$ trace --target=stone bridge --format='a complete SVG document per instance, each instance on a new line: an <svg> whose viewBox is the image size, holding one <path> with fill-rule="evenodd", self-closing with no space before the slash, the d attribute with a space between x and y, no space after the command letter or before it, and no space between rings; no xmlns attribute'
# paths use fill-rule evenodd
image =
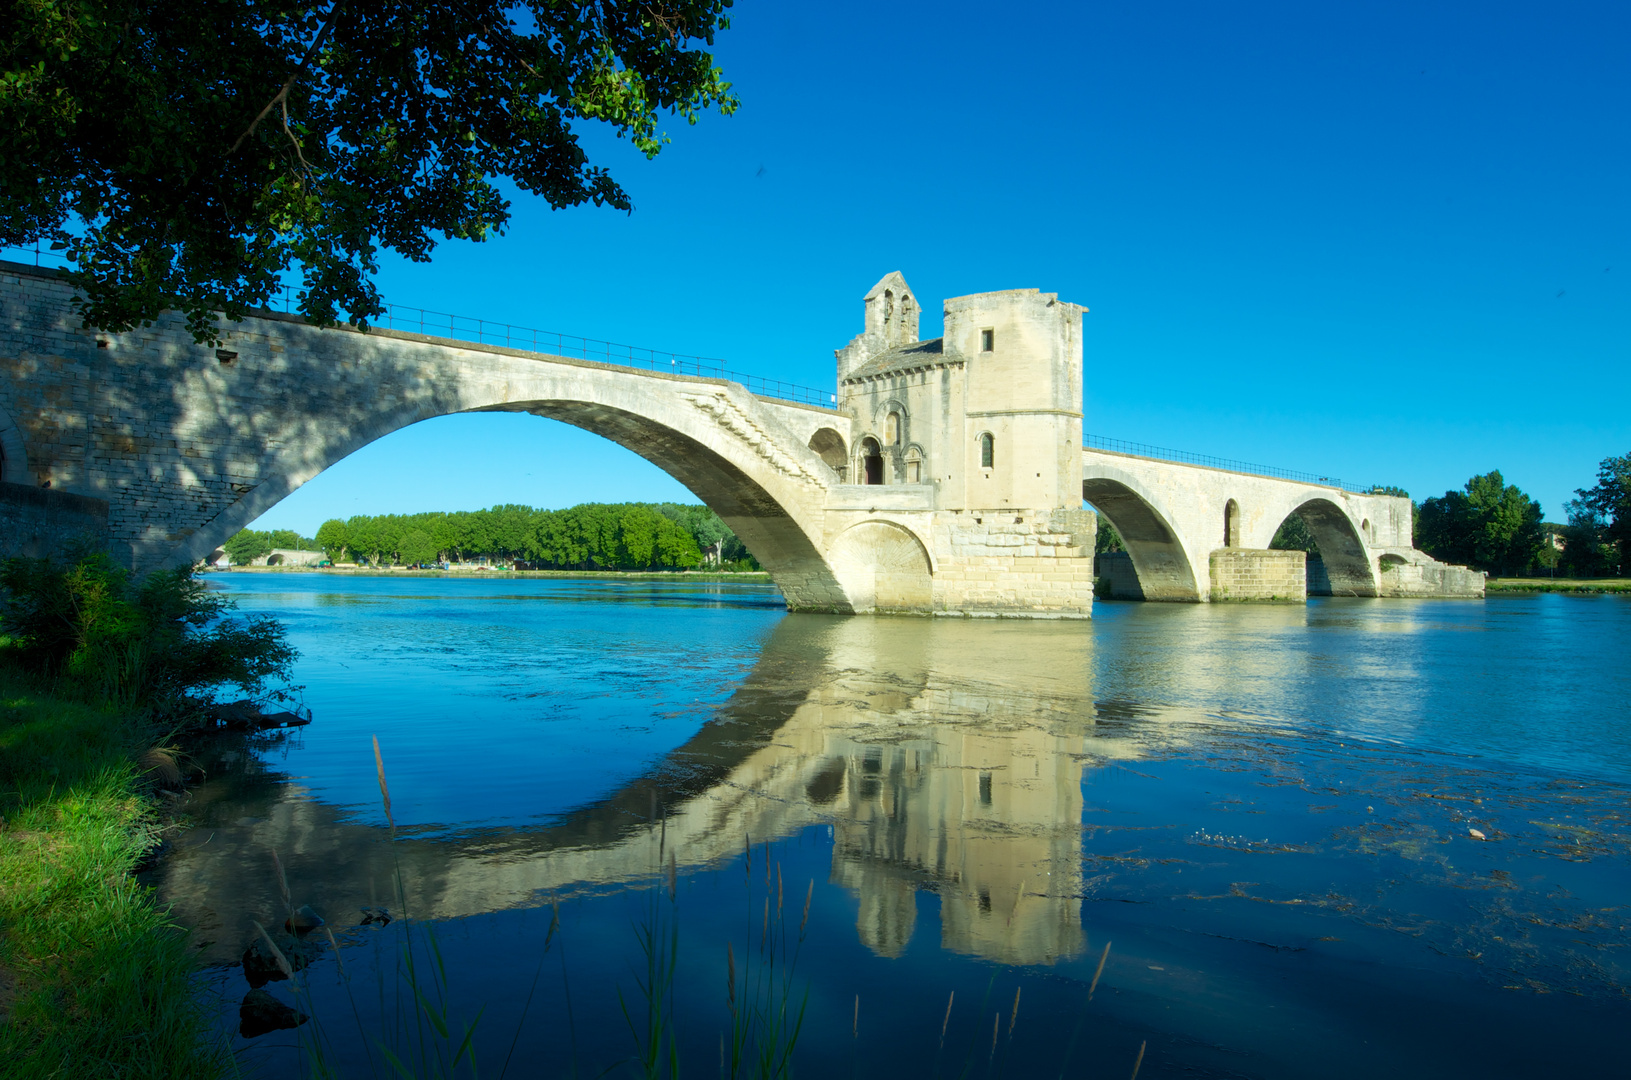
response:
<svg viewBox="0 0 1631 1080"><path fill-rule="evenodd" d="M1220 599L1302 598L1307 592L1303 552L1267 550L1277 530L1292 514L1300 515L1317 543L1328 584L1317 591L1340 596L1482 596L1483 574L1435 561L1412 546L1413 509L1409 498L1375 494L1356 494L1334 485L1301 482L1096 449L1083 449L1083 498L1104 513L1121 535L1137 581L1112 582L1112 596L1181 602Z"/></svg>
<svg viewBox="0 0 1631 1080"><path fill-rule="evenodd" d="M0 472L10 526L0 534L9 552L48 547L63 525L38 509L40 494L77 496L72 521L91 520L84 498L106 503L104 540L135 571L194 563L321 471L372 441L421 420L466 411L526 412L575 425L620 443L668 472L719 514L773 576L792 610L1086 617L1092 611L1096 518L1081 505L1085 496L1118 524L1147 599L1282 598L1270 554L1216 556L1214 550L1266 546L1277 511L1301 508L1345 593L1387 595L1388 565L1424 567L1431 561L1411 549L1406 501L1354 496L1261 478L1082 450L1082 308L1029 288L946 300L944 338L918 340L919 304L900 274L887 275L864 299L864 331L839 352L837 408L825 409L753 395L740 384L388 330L314 327L295 317L265 312L230 325L220 348L196 345L177 316L125 334L83 329L55 272L0 262ZM1470 581L1414 572L1409 592L1467 595ZM1226 540L1220 515L1225 499L1236 499L1241 529Z"/></svg>

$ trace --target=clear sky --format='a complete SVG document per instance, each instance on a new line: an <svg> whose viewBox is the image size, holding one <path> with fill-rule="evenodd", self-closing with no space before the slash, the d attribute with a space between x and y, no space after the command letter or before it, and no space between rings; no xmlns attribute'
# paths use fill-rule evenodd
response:
<svg viewBox="0 0 1631 1080"><path fill-rule="evenodd" d="M1631 4L1620 3L961 3L741 0L716 55L744 102L737 116L669 126L674 142L653 162L593 132L587 146L634 197L634 215L587 207L560 212L518 195L510 233L488 244L446 243L428 265L388 263L381 280L389 301L727 360L733 368L831 388L834 350L860 330L862 295L886 271L901 270L925 304L923 336L937 336L942 297L1034 286L1086 306L1086 432L1436 494L1494 467L1540 501L1552 521L1605 456L1631 451ZM692 499L678 484L628 451L550 420L474 414L427 422L380 440L318 477L256 523L311 533L326 517L522 503L553 508L585 501Z"/></svg>

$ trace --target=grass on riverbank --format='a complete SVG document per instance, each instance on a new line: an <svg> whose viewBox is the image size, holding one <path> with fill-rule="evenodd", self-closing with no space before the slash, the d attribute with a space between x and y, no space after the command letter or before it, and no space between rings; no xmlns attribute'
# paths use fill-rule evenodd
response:
<svg viewBox="0 0 1631 1080"><path fill-rule="evenodd" d="M210 1022L192 980L196 967L183 934L131 873L155 839L155 824L136 757L150 746L151 733L133 716L51 693L7 663L0 643L0 978L0 1069L9 1077L217 1077L235 1072L229 1049L210 1032Z"/></svg>
<svg viewBox="0 0 1631 1080"><path fill-rule="evenodd" d="M1578 579L1560 578L1505 578L1488 580L1485 590L1490 593L1505 592L1544 592L1598 594L1631 594L1631 578Z"/></svg>

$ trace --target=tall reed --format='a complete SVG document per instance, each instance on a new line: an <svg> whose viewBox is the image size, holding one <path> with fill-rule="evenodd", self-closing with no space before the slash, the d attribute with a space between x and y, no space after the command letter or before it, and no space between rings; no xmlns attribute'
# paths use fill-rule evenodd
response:
<svg viewBox="0 0 1631 1080"><path fill-rule="evenodd" d="M754 922L759 924L757 964L751 947L743 953L741 991L738 995L737 962L733 943L727 942L727 1005L731 1025L721 1070L732 1080L745 1077L768 1080L790 1076L792 1055L801 1032L808 1002L808 986L795 998L795 971L808 931L814 881L809 882L796 932L791 939L784 911L784 889L780 862L771 863L769 841L763 843L761 859L764 871L763 917L754 919L753 847L747 838L743 855L750 943ZM773 882L775 903L771 905Z"/></svg>

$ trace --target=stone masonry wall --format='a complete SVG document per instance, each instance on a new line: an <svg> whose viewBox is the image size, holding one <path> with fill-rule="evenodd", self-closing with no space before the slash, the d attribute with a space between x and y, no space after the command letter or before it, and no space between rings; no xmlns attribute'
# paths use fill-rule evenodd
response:
<svg viewBox="0 0 1631 1080"><path fill-rule="evenodd" d="M0 483L0 557L23 556L36 558L60 556L75 539L86 539L98 547L106 547L108 540L109 505L105 500L13 483Z"/></svg>
<svg viewBox="0 0 1631 1080"><path fill-rule="evenodd" d="M934 549L939 553L934 582L934 611L938 614L1009 615L1090 618L1094 579L1092 555L1096 536L1096 518L1090 511L997 511L941 512L934 515Z"/></svg>
<svg viewBox="0 0 1631 1080"><path fill-rule="evenodd" d="M1212 601L1306 601L1306 595L1306 552L1235 548L1222 548L1212 551L1210 557Z"/></svg>

